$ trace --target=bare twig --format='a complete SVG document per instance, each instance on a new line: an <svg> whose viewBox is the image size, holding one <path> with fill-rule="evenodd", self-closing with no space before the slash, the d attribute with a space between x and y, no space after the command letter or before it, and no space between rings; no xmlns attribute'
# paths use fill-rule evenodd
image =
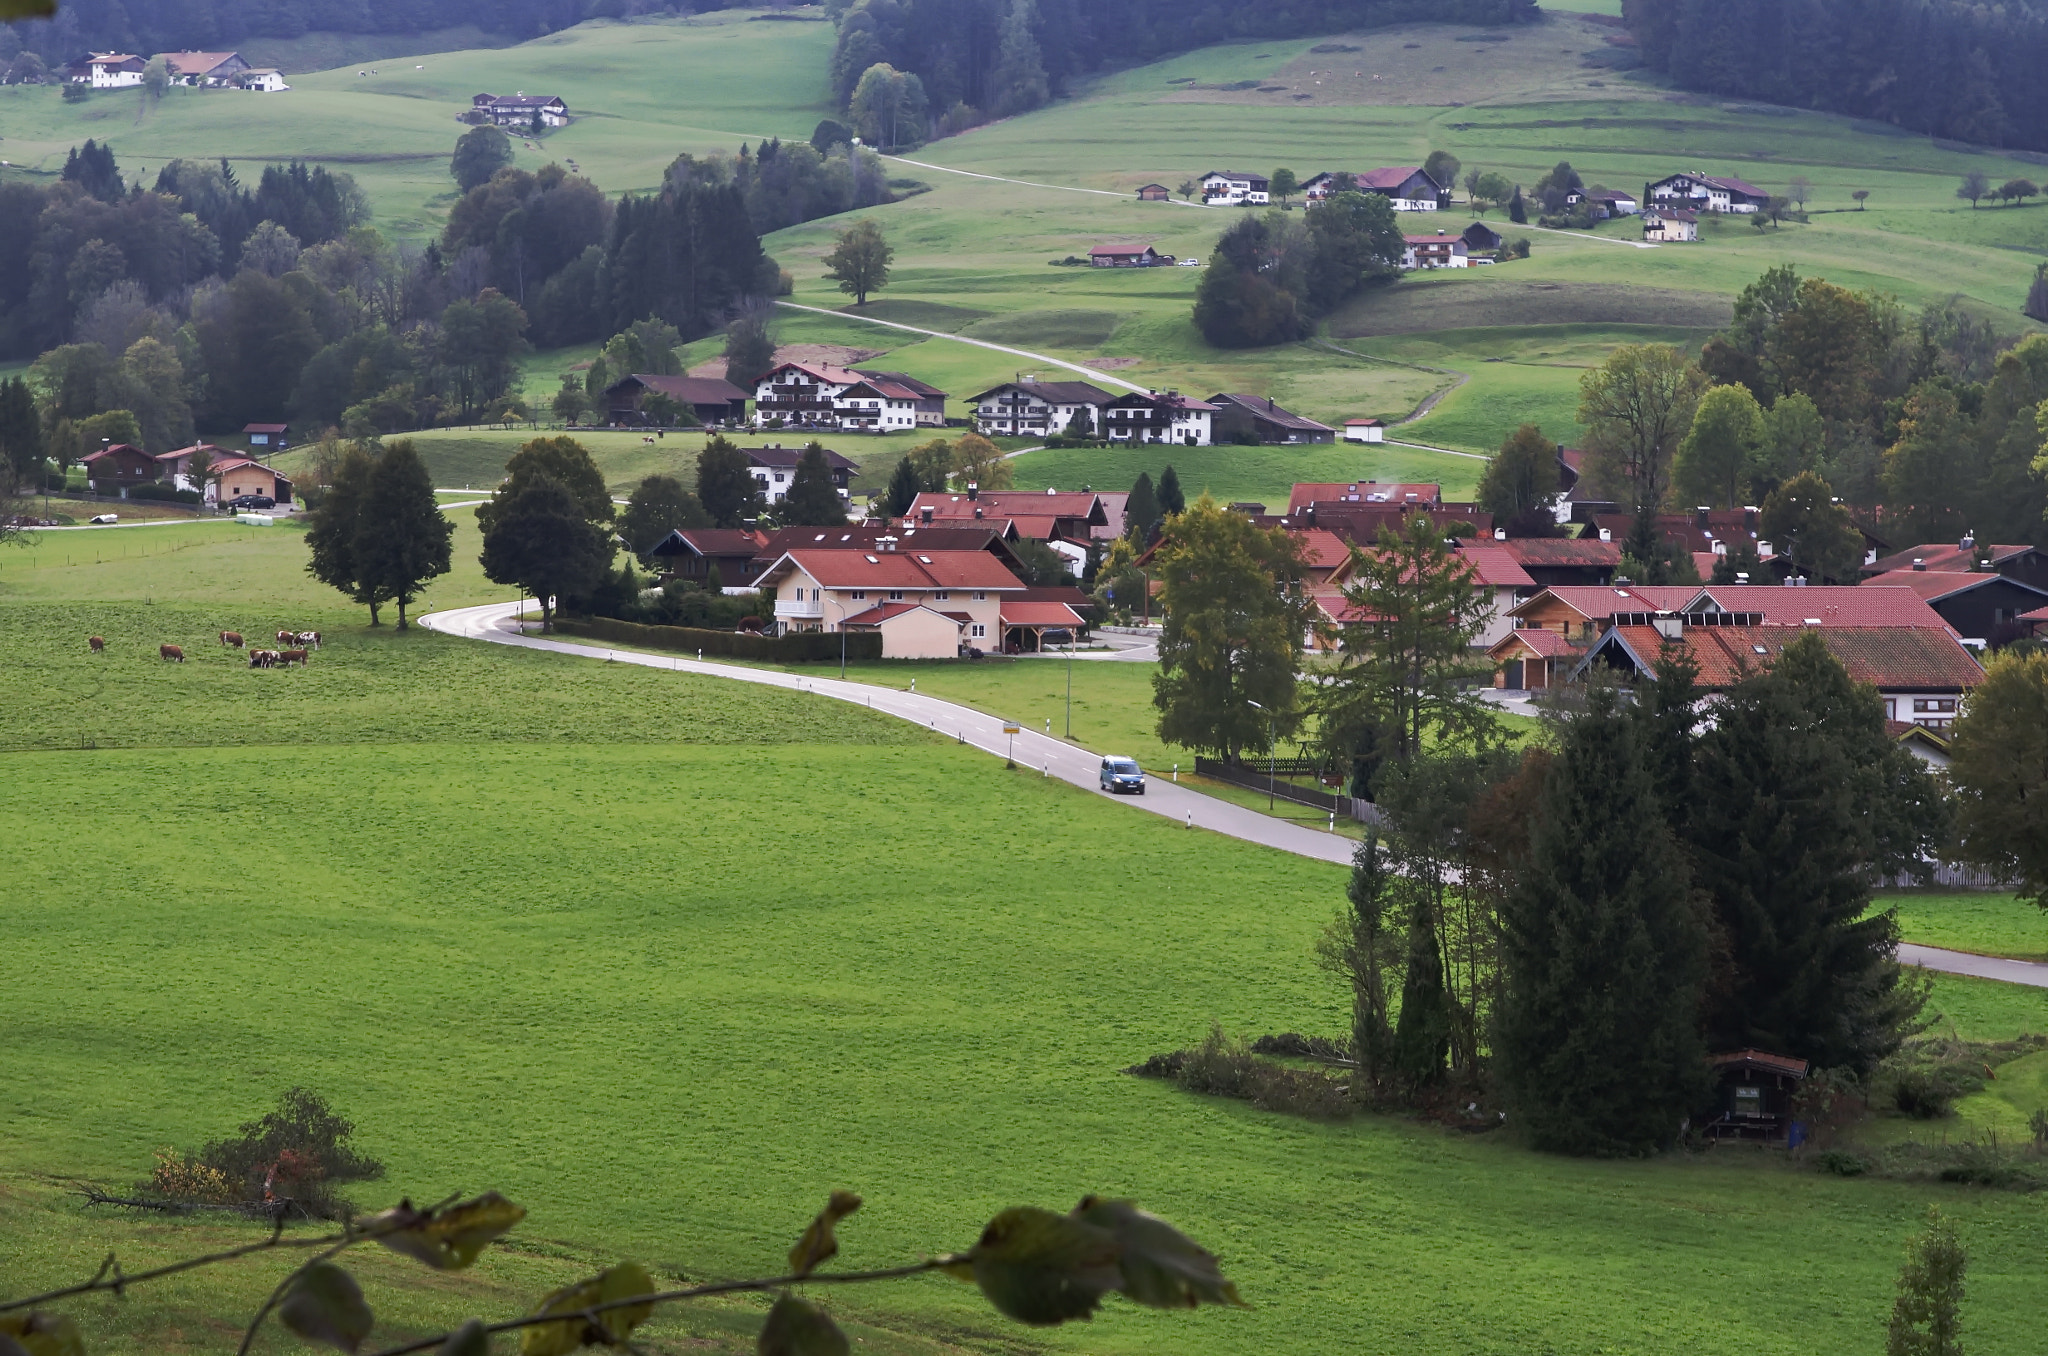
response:
<svg viewBox="0 0 2048 1356"><path fill-rule="evenodd" d="M593 1324L602 1313L625 1308L658 1305L682 1300L723 1294L757 1292L781 1289L800 1284L850 1284L904 1278L933 1271L960 1260L956 1254L894 1268L866 1272L830 1274L791 1274L773 1278L714 1283L611 1301L572 1311L528 1316L488 1326L483 1331L494 1334L554 1323L581 1321ZM452 1334L445 1332L400 1346L382 1349L371 1356L401 1356L433 1349L445 1343Z"/></svg>
<svg viewBox="0 0 2048 1356"><path fill-rule="evenodd" d="M262 1323L292 1284L312 1267L361 1242L404 1231L420 1221L428 1219L458 1199L458 1195L451 1195L421 1211L415 1211L389 1221L382 1227L358 1232L351 1223L347 1226L341 1239L307 1260L281 1279L251 1320L237 1351L237 1356L246 1356Z"/></svg>
<svg viewBox="0 0 2048 1356"><path fill-rule="evenodd" d="M126 1286L280 1247L296 1248L321 1246L332 1243L338 1236L286 1241L281 1238L284 1218L280 1215L273 1223L271 1236L262 1242L188 1259L146 1271L130 1274L123 1273L114 1254L109 1254L94 1277L87 1282L0 1304L0 1313L28 1308L60 1298L101 1291L123 1292Z"/></svg>

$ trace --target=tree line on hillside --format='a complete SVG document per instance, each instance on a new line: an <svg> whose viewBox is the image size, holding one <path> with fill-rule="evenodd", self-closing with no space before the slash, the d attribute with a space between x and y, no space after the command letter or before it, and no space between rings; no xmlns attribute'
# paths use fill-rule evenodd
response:
<svg viewBox="0 0 2048 1356"><path fill-rule="evenodd" d="M535 173L504 167L456 201L440 239L421 250L384 239L349 176L296 164L267 167L252 190L224 163L173 160L149 190L124 182L110 148L88 141L53 185L0 184L0 357L34 358L30 376L41 415L42 453L67 464L106 437L160 452L257 420L367 435L446 422L526 415L514 392L518 359L536 341L551 346L599 340L647 320L666 328L670 346L713 332L783 286L780 271L763 252L740 187L692 178L612 203L589 181L552 164Z"/></svg>
<svg viewBox="0 0 2048 1356"><path fill-rule="evenodd" d="M1357 850L1345 906L1325 936L1321 954L1351 994L1349 1093L1366 1106L1503 1107L1536 1145L1572 1154L1635 1155L1671 1147L1711 1102L1708 1054L1750 1048L1799 1058L1845 1079L1865 1078L1922 1027L1927 989L1897 963L1893 915L1872 910L1873 889L1885 879L1924 879L1940 854L1986 864L2048 905L2048 798L2039 794L2048 744L2048 654L2023 646L1998 657L1954 734L1955 761L1945 782L1888 736L1881 701L1808 632L1707 704L1687 652L1672 644L1655 657L1654 676L1627 692L1596 672L1552 701L1547 739L1522 749L1478 690L1490 667L1472 651L1489 612L1472 565L1426 514L1386 528L1355 559L1340 621L1310 603L1299 541L1203 497L1163 522L1151 562L1165 616L1153 693L1161 739L1248 766L1291 739L1373 795L1385 819ZM1335 663L1304 677L1304 635L1317 631L1338 643Z"/></svg>
<svg viewBox="0 0 2048 1356"><path fill-rule="evenodd" d="M1538 12L1533 0L1283 0L1224 0L1194 9L1166 0L1127 0L1111 5L1064 0L833 0L838 32L829 70L834 92L871 143L887 148L917 143L935 132L958 131L990 118L1025 112L1068 94L1078 78L1104 69L1141 64L1167 54L1232 40L1296 37L1415 20L1492 25L1534 21Z"/></svg>
<svg viewBox="0 0 2048 1356"><path fill-rule="evenodd" d="M1397 277L1406 245L1387 196L1353 191L1340 182L1337 191L1309 213L1293 214L1278 210L1241 218L1219 236L1203 274L1193 311L1193 321L1210 343L1227 348L1266 346L1305 338L1317 319L1354 298L1371 283Z"/></svg>
<svg viewBox="0 0 2048 1356"><path fill-rule="evenodd" d="M1873 118L1916 132L1984 144L2048 150L2048 95L2032 75L2048 58L2048 15L2034 4L1981 5L1961 0L1624 0L1624 18L1646 64L1686 89Z"/></svg>

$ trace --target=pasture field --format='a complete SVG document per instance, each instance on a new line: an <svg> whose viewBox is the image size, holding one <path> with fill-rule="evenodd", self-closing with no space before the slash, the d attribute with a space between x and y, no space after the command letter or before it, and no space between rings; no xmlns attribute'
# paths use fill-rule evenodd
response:
<svg viewBox="0 0 2048 1356"><path fill-rule="evenodd" d="M1902 891L1885 895L1880 903L1897 908L1903 934L1912 941L1956 950L2034 961L2048 960L2048 913L2028 901L1994 891L1947 892L1937 889L1925 891Z"/></svg>
<svg viewBox="0 0 2048 1356"><path fill-rule="evenodd" d="M879 1265L966 1242L997 1207L1103 1190L1134 1195L1215 1247L1255 1308L1166 1316L1113 1308L1086 1328L1040 1334L999 1325L968 1290L944 1279L830 1297L875 1352L1416 1352L1853 1350L1880 1328L1900 1247L1932 1198L1959 1218L1972 1256L1971 1342L1993 1356L2032 1350L2048 1221L2026 1196L1827 1178L1744 1153L1588 1164L1386 1118L1316 1126L1126 1077L1119 1069L1208 1030L1339 1032L1346 1002L1311 954L1342 893L1343 871L1134 814L888 718L798 695L363 626L363 616L302 574L297 533L198 525L131 532L151 553L62 566L52 554L122 534L53 533L0 559L0 684L13 736L95 715L114 734L103 745L1 753L0 808L14 867L6 910L10 959L42 982L0 987L0 1057L13 1074L0 1131L0 1253L23 1288L72 1280L112 1247L138 1260L198 1251L238 1231L94 1215L59 1191L74 1179L125 1186L161 1145L192 1146L257 1113L293 1082L320 1088L391 1171L361 1199L499 1188L533 1210L522 1244L488 1263L479 1289L378 1259L364 1266L389 1336L517 1307L541 1289L625 1255L690 1278L747 1274L776 1258L831 1186L862 1189L870 1204L842 1233L847 1265ZM215 1350L223 1314L246 1313L276 1270L258 1264L76 1307L93 1351ZM1964 1035L2004 1035L2048 1025L2048 994L1942 977L1937 1000ZM272 619L330 632L310 669L251 673L210 632ZM683 1312L653 1328L652 1350L741 1350L761 1309L739 1302ZM1075 664L1107 693L1083 720L1136 704L1143 667ZM1050 716L1059 666L999 668L1036 692L1027 715ZM465 568L435 591L442 606L499 596ZM194 656L180 667L150 657L173 628ZM107 657L84 652L89 629L118 642Z"/></svg>

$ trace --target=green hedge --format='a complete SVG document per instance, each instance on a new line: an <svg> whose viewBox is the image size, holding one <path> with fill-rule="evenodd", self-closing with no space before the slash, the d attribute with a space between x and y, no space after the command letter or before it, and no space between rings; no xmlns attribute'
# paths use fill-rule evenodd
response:
<svg viewBox="0 0 2048 1356"><path fill-rule="evenodd" d="M780 662L839 661L843 637L837 632L805 632L776 637L751 633L640 624L605 618L558 619L555 627L564 633L653 649ZM848 660L874 660L882 658L883 638L878 632L845 633L843 650Z"/></svg>

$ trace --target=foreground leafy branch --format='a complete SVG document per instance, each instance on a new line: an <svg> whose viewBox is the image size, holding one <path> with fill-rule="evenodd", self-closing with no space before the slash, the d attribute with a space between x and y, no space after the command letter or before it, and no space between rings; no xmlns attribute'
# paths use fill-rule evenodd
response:
<svg viewBox="0 0 2048 1356"><path fill-rule="evenodd" d="M644 1266L626 1262L547 1295L525 1316L490 1324L473 1318L459 1328L376 1351L373 1356L435 1351L444 1356L486 1356L494 1334L518 1332L520 1356L565 1356L585 1347L631 1347L630 1336L661 1305L722 1294L780 1292L757 1342L760 1356L847 1356L851 1344L827 1313L791 1291L797 1286L871 1283L942 1271L976 1285L997 1311L1020 1323L1043 1327L1090 1317L1113 1291L1150 1308L1193 1308L1203 1304L1243 1305L1234 1284L1224 1278L1214 1257L1170 1224L1127 1201L1088 1196L1066 1215L1027 1205L998 1213L970 1249L880 1270L820 1274L815 1269L838 1253L836 1226L860 1208L861 1197L838 1190L791 1250L785 1275L658 1290ZM245 1356L270 1313L299 1338L358 1356L374 1326L374 1316L356 1280L332 1259L362 1242L374 1242L442 1271L462 1270L525 1217L524 1209L492 1191L473 1200L418 1209L407 1202L321 1238L285 1241L279 1216L267 1240L127 1275L111 1253L91 1280L0 1305L0 1356L86 1356L82 1337L72 1319L37 1307L58 1299L101 1291L123 1292L133 1284L282 1247L317 1250L278 1284L248 1324L239 1350Z"/></svg>

